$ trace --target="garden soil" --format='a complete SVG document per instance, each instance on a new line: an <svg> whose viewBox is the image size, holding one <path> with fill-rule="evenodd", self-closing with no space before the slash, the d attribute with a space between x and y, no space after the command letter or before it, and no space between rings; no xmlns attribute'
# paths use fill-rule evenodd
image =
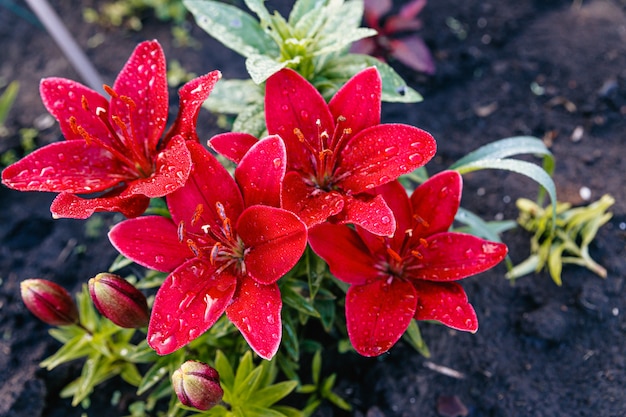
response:
<svg viewBox="0 0 626 417"><path fill-rule="evenodd" d="M559 199L579 206L609 193L616 198L611 221L602 228L591 247L591 255L609 271L605 280L580 267L565 266L560 288L544 273L526 276L512 283L504 279L505 265L462 282L481 322L477 334L465 334L427 323L420 326L432 356L426 359L402 341L382 357L370 359L350 355L325 361L325 372L337 372L336 392L354 406L349 414L324 403L316 416L401 417L470 416L474 417L555 416L626 417L626 43L626 2L622 0L523 0L477 1L431 0L422 13L423 36L435 56L438 71L432 77L416 74L392 62L413 87L424 95L422 104L384 104L382 121L409 123L430 131L438 141L438 154L427 168L436 173L475 148L503 137L530 135L545 139L557 159L555 177ZM48 327L34 318L20 302L19 282L33 276L52 280L75 292L98 272L105 271L116 255L106 238L106 228L120 219L113 215L97 216L94 221L52 220L49 210L52 195L16 192L1 187L0 198L0 416L23 417L123 416L134 399L133 389L116 379L94 392L88 412L59 398L60 389L80 373L80 362L47 372L37 365L60 346L47 335ZM37 147L61 139L59 128L47 114L39 98L38 81L43 77L79 78L57 46L20 1L0 4L0 82L20 81L20 90L0 142L0 154L12 149L20 154L20 129L37 128ZM201 74L219 68L226 78L246 77L242 58L222 47L189 22L195 46L176 46L169 25L146 13L141 31L84 23L82 7L102 5L106 1L50 1L109 85L137 43L147 39L159 39L169 60L177 59L186 70ZM536 196L537 185L516 174L487 171L466 175L462 205L489 220L517 218L516 198ZM520 229L504 234L514 264L527 258L530 236ZM203 112L198 132L205 139L218 132L215 115ZM266 2L285 13L289 2ZM172 91L172 105L177 106L177 96Z"/></svg>

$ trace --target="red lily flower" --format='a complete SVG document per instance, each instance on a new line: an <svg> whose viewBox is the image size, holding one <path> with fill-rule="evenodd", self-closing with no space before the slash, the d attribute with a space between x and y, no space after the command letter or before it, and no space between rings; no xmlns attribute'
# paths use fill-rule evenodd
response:
<svg viewBox="0 0 626 417"><path fill-rule="evenodd" d="M254 145L238 165L234 180L222 165L198 143L188 142L194 167L186 185L166 197L172 218L148 216L127 220L116 225L109 233L110 240L121 253L138 263L152 269L171 273L156 294L148 330L148 344L160 354L168 354L194 340L214 324L224 312L239 330L255 352L267 359L273 357L279 347L282 329L280 313L283 304L276 281L297 263L307 245L307 227L296 215L279 207L282 181L285 173L286 157L284 144L278 136L270 136Z"/></svg>
<svg viewBox="0 0 626 417"><path fill-rule="evenodd" d="M373 67L362 71L349 80L327 104L316 88L293 70L283 69L269 78L266 84L265 115L268 132L282 136L287 148L287 172L284 183L283 208L295 212L310 228L329 219L334 223L354 223L378 235L391 235L395 229L394 216L382 197L370 194L374 188L391 181L425 164L435 155L436 145L431 135L418 128L402 124L380 124L382 83L377 69ZM250 135L234 133L216 136L209 144L219 152L234 160L238 159L253 141Z"/></svg>
<svg viewBox="0 0 626 417"><path fill-rule="evenodd" d="M331 271L338 279L351 284L346 296L346 317L348 334L355 349L364 356L377 356L389 350L403 334L413 318L420 320L435 320L455 329L474 332L478 329L476 314L461 286L453 281L484 271L496 265L505 257L508 248L503 244L484 240L468 234L448 232L459 206L462 184L460 175L452 170L434 176L417 188L409 199L403 187L396 181L378 188L394 212L398 227L393 237L385 238L373 235L359 227L353 229L343 225L323 224L309 230L309 242L313 250L328 263Z"/></svg>
<svg viewBox="0 0 626 417"><path fill-rule="evenodd" d="M129 217L139 216L147 208L150 198L161 197L183 186L191 169L191 158L185 140L198 140L195 132L196 120L201 106L221 76L217 70L191 81L181 88L179 114L170 131L162 138L168 115L168 97L165 56L157 41L148 41L138 45L118 76L112 88L105 85L110 100L77 82L61 78L48 78L41 81L40 91L44 105L59 122L65 140L44 146L8 167L2 173L2 183L11 188L23 191L44 191L60 193L52 203L51 210L54 217L86 218L97 211L118 211Z"/></svg>
<svg viewBox="0 0 626 417"><path fill-rule="evenodd" d="M427 0L413 0L403 6L397 15L388 15L392 8L392 0L364 0L364 18L367 25L379 32L375 36L358 40L352 45L351 52L371 55L383 60L391 56L411 68L431 75L435 73L435 63L428 47L420 36L414 33L422 27L422 22L416 17L426 5Z"/></svg>

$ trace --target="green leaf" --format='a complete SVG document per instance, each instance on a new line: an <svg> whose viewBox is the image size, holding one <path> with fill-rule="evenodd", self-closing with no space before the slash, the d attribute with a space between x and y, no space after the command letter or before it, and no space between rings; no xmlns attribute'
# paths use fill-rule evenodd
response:
<svg viewBox="0 0 626 417"><path fill-rule="evenodd" d="M220 376L220 380L223 385L230 387L234 386L235 382L235 375L232 367L229 360L226 356L222 351L218 350L216 354L215 367L218 372Z"/></svg>
<svg viewBox="0 0 626 417"><path fill-rule="evenodd" d="M246 111L250 104L264 102L264 93L263 88L249 79L244 80L236 79L226 80L222 79L216 84L204 106L208 110L215 113L228 114L238 114Z"/></svg>
<svg viewBox="0 0 626 417"><path fill-rule="evenodd" d="M327 61L324 67L314 81L314 85L329 83L334 86L334 90L332 94L351 77L362 70L368 67L375 66L379 70L382 81L382 100L388 102L395 102L412 103L422 101L421 95L414 90L407 86L403 79L387 64L369 55L357 54L348 54L332 58Z"/></svg>
<svg viewBox="0 0 626 417"><path fill-rule="evenodd" d="M254 405L248 404L242 407L242 417L284 417L286 416L279 411L263 407L261 407Z"/></svg>
<svg viewBox="0 0 626 417"><path fill-rule="evenodd" d="M318 0L296 0L293 6L289 15L288 21L290 25L295 27L305 15L309 14L313 11L317 11L322 3ZM320 13L315 13L318 15Z"/></svg>
<svg viewBox="0 0 626 417"><path fill-rule="evenodd" d="M481 238L497 242L501 242L499 234L517 227L517 223L513 220L505 221L486 222L480 217L468 210L460 207L455 217L456 220L469 226L465 231ZM459 231L459 228L454 230Z"/></svg>
<svg viewBox="0 0 626 417"><path fill-rule="evenodd" d="M292 320L289 316L285 316L282 321L283 327L283 336L281 342L281 347L284 349L291 359L297 362L299 359L300 352L299 351L299 341L295 325Z"/></svg>
<svg viewBox="0 0 626 417"><path fill-rule="evenodd" d="M291 64L296 62L288 61L284 61L280 62L273 58L266 55L258 54L250 54L245 61L246 68L254 83L259 84L264 82L272 75Z"/></svg>
<svg viewBox="0 0 626 417"><path fill-rule="evenodd" d="M165 378L168 374L168 369L167 365L171 360L167 357L159 357L155 362L153 366L146 372L138 386L137 395L142 395L154 386Z"/></svg>
<svg viewBox="0 0 626 417"><path fill-rule="evenodd" d="M229 48L246 57L256 54L275 56L279 56L279 50L273 39L264 32L258 21L238 8L221 2L206 0L183 0L184 5L194 16L198 25L210 35Z"/></svg>
<svg viewBox="0 0 626 417"><path fill-rule="evenodd" d="M142 377L137 368L134 364L126 362L121 365L122 369L120 375L122 379L131 385L138 387L142 381Z"/></svg>
<svg viewBox="0 0 626 417"><path fill-rule="evenodd" d="M297 381L284 381L264 387L254 392L250 399L255 405L263 407L269 407L271 406L285 397L297 387L298 383Z"/></svg>
<svg viewBox="0 0 626 417"><path fill-rule="evenodd" d="M557 202L556 195L556 188L554 182L547 172L540 167L529 162L513 159L479 159L464 164L464 165L454 167L459 173L464 174L475 171L485 169L496 169L509 171L524 175L532 179L543 187L547 192L553 204ZM553 210L553 217L556 221L556 210Z"/></svg>
<svg viewBox="0 0 626 417"><path fill-rule="evenodd" d="M63 345L57 352L40 363L40 366L46 368L47 370L51 370L63 363L68 362L81 357L87 356L92 350L89 336L83 333L83 334L75 337Z"/></svg>
<svg viewBox="0 0 626 417"><path fill-rule="evenodd" d="M320 384L321 368L322 361L321 354L321 350L317 350L314 355L312 360L311 371L313 382L316 386Z"/></svg>
<svg viewBox="0 0 626 417"><path fill-rule="evenodd" d="M236 396L241 391L239 390L249 388L245 386L248 384L250 375L255 369L252 359L252 355L251 351L247 351L241 359L237 368L234 381L233 388Z"/></svg>
<svg viewBox="0 0 626 417"><path fill-rule="evenodd" d="M540 262L538 254L533 254L525 260L512 268L505 274L505 278L512 280L516 279L534 272L540 268L539 264Z"/></svg>
<svg viewBox="0 0 626 417"><path fill-rule="evenodd" d="M449 167L449 169L453 170L478 160L487 159L502 159L517 155L526 154L543 155L548 156L550 160L554 161L552 154L542 141L538 138L525 136L507 138L495 141L481 147L463 157Z"/></svg>
<svg viewBox="0 0 626 417"><path fill-rule="evenodd" d="M12 81L6 88L2 95L0 97L0 126L2 126L6 121L8 114L12 107L17 96L19 89L19 83L16 81Z"/></svg>
<svg viewBox="0 0 626 417"><path fill-rule="evenodd" d="M316 317L320 317L319 313L314 307L310 300L301 295L298 286L298 282L294 281L288 281L283 285L281 287L281 295L284 303L298 311L310 316Z"/></svg>
<svg viewBox="0 0 626 417"><path fill-rule="evenodd" d="M304 413L299 410L292 407L286 406L278 405L272 407L274 410L282 414L287 417L304 417Z"/></svg>
<svg viewBox="0 0 626 417"><path fill-rule="evenodd" d="M243 132L248 133L258 138L266 136L266 129L264 107L264 102L259 103L254 103L249 105L246 110L240 113L234 121L232 131L237 132Z"/></svg>
<svg viewBox="0 0 626 417"><path fill-rule="evenodd" d="M404 336L415 349L419 353L426 358L429 358L431 355L428 347L421 335L417 321L418 320L412 319L410 323Z"/></svg>
<svg viewBox="0 0 626 417"><path fill-rule="evenodd" d="M553 244L550 248L548 256L548 269L551 276L553 280L558 286L562 286L561 274L563 265L562 260L562 255L565 248L565 244Z"/></svg>

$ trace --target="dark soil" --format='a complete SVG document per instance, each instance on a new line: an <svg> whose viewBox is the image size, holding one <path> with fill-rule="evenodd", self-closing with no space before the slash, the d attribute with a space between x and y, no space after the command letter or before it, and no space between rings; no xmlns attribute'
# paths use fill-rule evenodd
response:
<svg viewBox="0 0 626 417"><path fill-rule="evenodd" d="M479 146L504 137L529 134L548 140L558 162L555 176L560 200L582 205L581 186L591 189L591 201L608 192L616 198L613 219L599 231L591 255L609 270L604 280L581 267L565 267L562 287L557 287L546 273L521 278L513 285L504 278L505 265L463 282L482 326L476 335L455 332L434 324L420 326L433 355L427 360L402 342L381 358L341 360L332 369L339 373L337 391L355 406L353 416L471 416L475 417L548 416L622 417L626 415L626 189L626 2L622 0L585 1L580 9L570 0L530 1L471 1L431 0L422 15L425 26L423 35L436 57L438 73L430 78L397 67L426 100L418 105L384 105L383 122L404 122L429 130L438 141L439 153L429 167L434 173ZM52 372L40 371L38 363L59 348L42 324L23 307L19 295L19 282L30 277L48 278L75 292L92 276L106 269L116 255L105 236L107 226L116 220L113 215L101 216L102 224L52 219L48 209L53 196L0 189L0 416L79 416L85 411L57 398L61 388L78 374L79 366L66 366ZM0 81L19 80L20 94L7 123L8 135L0 140L0 152L19 148L19 128L38 127L37 146L61 139L58 126L51 121L39 99L38 82L42 77L53 76L80 79L51 39L36 22L12 12L20 2L2 2L13 6L0 7ZM169 59L178 59L185 69L200 74L219 68L227 78L244 77L243 59L223 48L191 23L193 37L202 45L201 49L174 47L170 27L147 15L141 32L86 25L80 8L104 3L96 0L58 1L51 2L109 84L139 41L155 38L161 42ZM516 175L497 171L466 175L463 205L488 219L517 217L514 201L521 196L535 198L537 185ZM128 389L116 380L94 394L90 417L128 415L123 406L110 405L111 393ZM527 257L529 236L519 229L504 236L514 263ZM204 139L216 132L215 117L205 112L198 130ZM325 404L318 416L344 416ZM96 38L102 41L97 47L89 47Z"/></svg>

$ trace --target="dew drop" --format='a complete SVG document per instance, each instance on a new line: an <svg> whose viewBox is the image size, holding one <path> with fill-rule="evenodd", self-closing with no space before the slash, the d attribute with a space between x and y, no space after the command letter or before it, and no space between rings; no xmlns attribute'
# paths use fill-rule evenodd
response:
<svg viewBox="0 0 626 417"><path fill-rule="evenodd" d="M283 111L287 111L289 110L289 106L285 104L286 105L282 105L281 108Z"/></svg>
<svg viewBox="0 0 626 417"><path fill-rule="evenodd" d="M383 216L381 219L382 224L389 224L391 220L388 216Z"/></svg>
<svg viewBox="0 0 626 417"><path fill-rule="evenodd" d="M280 158L275 158L273 161L274 166L275 168L279 168L280 167L282 163L282 159Z"/></svg>
<svg viewBox="0 0 626 417"><path fill-rule="evenodd" d="M409 160L413 163L419 163L423 161L423 158L421 154L417 153L409 155Z"/></svg>
<svg viewBox="0 0 626 417"><path fill-rule="evenodd" d="M392 146L385 148L384 152L388 155L396 155L398 152L398 148L395 146Z"/></svg>

